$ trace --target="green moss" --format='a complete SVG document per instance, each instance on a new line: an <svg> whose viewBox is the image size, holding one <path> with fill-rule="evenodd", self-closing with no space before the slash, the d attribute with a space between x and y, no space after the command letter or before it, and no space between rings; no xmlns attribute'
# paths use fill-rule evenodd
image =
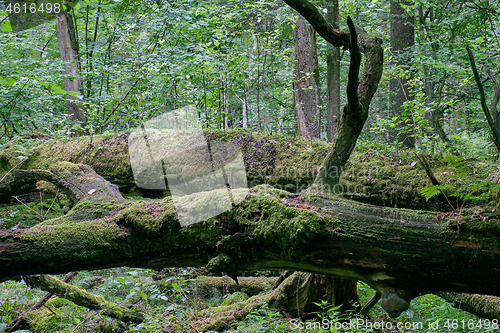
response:
<svg viewBox="0 0 500 333"><path fill-rule="evenodd" d="M235 293L228 295L227 296L224 300L222 304L223 305L229 305L233 304L237 302L242 302L248 299L249 297L248 295L243 292L235 292Z"/></svg>
<svg viewBox="0 0 500 333"><path fill-rule="evenodd" d="M430 209L435 210L450 209L441 198L435 197L428 201L420 193L425 187L431 185L425 171L412 150L388 150L379 145L372 145L361 142L356 147L349 159L341 176L342 194L346 197L378 205L401 207L416 209ZM459 192L468 193L471 186L485 179L491 179L495 169L495 165L476 161L466 161L470 168L474 172L454 180L445 163L441 162L442 156L428 156L427 158L437 179L443 184L456 185Z"/></svg>
<svg viewBox="0 0 500 333"><path fill-rule="evenodd" d="M28 317L28 321L30 328L31 332L41 333L64 332L71 332L75 326L74 319L62 313L55 313L52 309L42 308L35 311L29 312Z"/></svg>
<svg viewBox="0 0 500 333"><path fill-rule="evenodd" d="M203 331L214 330L219 331L228 326L232 322L237 319L242 318L251 312L261 307L264 303L268 301L270 297L270 293L253 296L242 302L236 302L229 305L224 305L212 308L202 311L201 316L211 319L207 322L207 321L196 322L197 330Z"/></svg>
<svg viewBox="0 0 500 333"><path fill-rule="evenodd" d="M267 186L260 186L255 189L258 195L250 196L244 207L241 207L239 214L244 218L248 220L256 220L251 216L256 212L262 212L262 215L254 222L247 222L253 224L253 233L257 236L261 236L270 243L276 243L284 252L289 251L300 247L299 240L308 237L317 232L324 230L324 218L318 215L316 212L305 209L301 209L284 205L285 204L272 194L281 193Z"/></svg>
<svg viewBox="0 0 500 333"><path fill-rule="evenodd" d="M318 141L309 141L283 135L275 135L255 133L244 131L206 131L206 137L217 142L230 142L238 146L242 149L251 186L265 182L273 184L279 184L282 189L296 192L299 189L306 188L314 179L316 170L314 166L319 164L328 150L329 144ZM59 161L68 161L76 164L80 163L89 165L101 176L124 189L134 191L128 148L128 134L123 133L110 136L100 136L53 140L37 147L37 151L22 167L29 169L46 169ZM0 153L3 168L0 172L8 171L11 167L18 163L18 150L22 148L18 145L6 145ZM178 157L182 169L174 172L188 174L192 163L185 158L191 158L193 154L184 156L181 153Z"/></svg>
<svg viewBox="0 0 500 333"><path fill-rule="evenodd" d="M207 266L211 272L217 273L224 272L233 265L233 261L231 257L228 254L224 253L220 253L220 254L210 260Z"/></svg>
<svg viewBox="0 0 500 333"><path fill-rule="evenodd" d="M51 165L50 168L53 172L57 172L57 174L61 174L66 173L68 174L74 172L78 172L79 170L79 166L73 163L66 161L61 161Z"/></svg>
<svg viewBox="0 0 500 333"><path fill-rule="evenodd" d="M86 249L91 252L98 252L112 244L116 243L118 248L120 242L115 241L121 237L120 230L116 224L109 224L102 220L89 221L76 223L68 222L55 225L46 225L40 224L28 229L22 234L21 239L32 243L34 252L38 248L43 248L44 251L57 253L59 249L63 247L70 248L73 246ZM69 253L75 257L81 257L83 258L94 255L84 251L77 253ZM28 251L27 256L33 255ZM100 255L105 256L105 252ZM92 228L92 232L88 231Z"/></svg>
<svg viewBox="0 0 500 333"><path fill-rule="evenodd" d="M460 228L458 229L456 225L456 220L449 221L450 227L457 232L457 241L470 242L471 246L476 246L472 244L479 244L483 250L492 249L496 250L500 245L500 219L496 217L495 212L488 211L472 218L471 209L460 212L464 216L460 220ZM465 247L468 244L463 243Z"/></svg>
<svg viewBox="0 0 500 333"><path fill-rule="evenodd" d="M94 220L112 214L113 212L121 210L132 203L127 201L119 203L111 203L104 200L106 199L97 200L91 199L78 202L65 216L54 219L48 220L42 223L42 225L52 225L56 224L65 223L68 221L77 222Z"/></svg>
<svg viewBox="0 0 500 333"><path fill-rule="evenodd" d="M81 137L77 138L52 140L38 147L36 153L22 166L29 169L47 169L54 164L60 161L68 161L76 164L80 163L89 165L99 174L110 181L119 185L127 185L125 181L132 178L132 172L130 164L127 146L127 134L118 134L110 136ZM4 149L0 153L0 157L3 156L11 160L14 154L14 148Z"/></svg>
<svg viewBox="0 0 500 333"><path fill-rule="evenodd" d="M134 203L129 207L121 211L115 216L119 224L129 227L135 230L138 230L146 234L159 234L165 225L169 226L174 223L176 223L175 210L171 198L166 198L161 201L139 201Z"/></svg>
<svg viewBox="0 0 500 333"><path fill-rule="evenodd" d="M411 150L391 150L381 145L359 142L344 169L340 181L340 191L343 196L368 203L386 206L439 210L448 209L437 196L428 201L420 194L421 190L430 184L425 172ZM206 138L216 142L226 142L235 144L242 149L250 188L264 182L286 191L299 192L309 187L315 179L319 166L331 148L331 144L315 140L306 140L281 134L266 134L237 130L205 131ZM58 161L65 161L88 164L106 179L120 186L123 193L142 194L134 185L128 150L128 134L123 133L111 135L77 138L51 141L37 147L37 153L21 167L28 168L46 169ZM465 192L481 179L490 179L495 170L495 166L477 161L468 161L475 173L458 180L459 191ZM24 148L20 143L6 145L0 153L0 164L4 172L19 161L17 157ZM428 157L437 178L445 184L452 182L443 171L444 164L440 162L441 156ZM191 168L193 164L188 161L191 155L183 156L181 153L178 157L181 167L174 174L194 172Z"/></svg>

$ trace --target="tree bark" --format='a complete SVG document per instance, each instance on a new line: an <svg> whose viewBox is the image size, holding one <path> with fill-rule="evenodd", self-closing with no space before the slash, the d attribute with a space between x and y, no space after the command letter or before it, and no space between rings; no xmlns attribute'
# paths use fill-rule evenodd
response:
<svg viewBox="0 0 500 333"><path fill-rule="evenodd" d="M440 291L467 292L500 296L500 287L497 282L500 277L500 248L498 244L500 221L494 213L483 213L479 219L464 216L459 227L454 220L436 222L430 213L376 207L317 193L312 202L298 196L266 186L259 186L251 190L244 202L230 211L212 219L185 227L180 227L171 198L136 202L116 197L114 189L103 184L98 191L87 190L89 174L84 166L73 166L68 163L63 166L68 172L53 173L53 178L74 177L81 182L71 181L83 195L69 213L64 217L46 221L28 229L4 230L0 231L0 279L4 280L17 275L66 272L75 270L96 269L125 265L150 268L207 266L211 272L228 272L235 277L238 271L271 269L304 271L331 276L364 281L382 293L383 305L393 316L404 310L411 298L419 294ZM211 197L225 194L223 190L216 190L204 194ZM192 195L186 202L203 200L203 196Z"/></svg>
<svg viewBox="0 0 500 333"><path fill-rule="evenodd" d="M474 294L452 293L438 292L437 295L443 298L447 301L452 303L456 308L461 309L483 318L500 320L500 299L499 297Z"/></svg>
<svg viewBox="0 0 500 333"><path fill-rule="evenodd" d="M323 161L316 178L316 185L324 191L333 193L338 192L337 187L341 173L346 163L354 148L368 116L369 105L377 88L382 74L383 66L383 52L380 39L371 37L363 30L355 27L349 16L347 21L350 33L349 49L351 58L348 76L347 91L347 104L344 108L341 116L340 125L335 136L332 149L328 155ZM359 71L361 63L361 52L365 53L366 58L361 83L359 80Z"/></svg>
<svg viewBox="0 0 500 333"><path fill-rule="evenodd" d="M336 47L330 44L331 51L329 50L327 54L327 135L328 142L332 142L336 133L340 117L341 100L340 99L340 47ZM328 22L333 28L338 30L340 29L339 8L338 0L327 1L327 13L326 18Z"/></svg>
<svg viewBox="0 0 500 333"><path fill-rule="evenodd" d="M393 65L398 66L407 73L405 73L390 80L391 104L394 117L398 117L400 121L405 119L405 123L398 128L399 133L393 133L393 139L397 134L400 142L402 142L405 146L410 148L415 146L413 119L411 112L406 113L402 108L403 104L413 98L409 90L409 83L411 79L411 65L403 65L409 63L410 57L406 55L414 44L414 16L408 13L401 5L409 4L407 0L391 0L390 4L391 22L390 36L391 42L391 50L393 58Z"/></svg>
<svg viewBox="0 0 500 333"><path fill-rule="evenodd" d="M495 78L493 76L493 82L495 89L495 94L491 104L491 109L489 109L486 103L486 99L484 90L483 85L476 66L473 54L471 49L467 46L466 48L471 66L478 89L481 105L489 126L492 133L492 138L495 145L498 151L500 152L500 127L497 127L498 118L497 111L497 106L499 99L500 95L500 91L496 82ZM496 116L492 116L493 113Z"/></svg>
<svg viewBox="0 0 500 333"><path fill-rule="evenodd" d="M319 114L320 100L319 102L318 61L316 47L316 39L314 30L307 26L306 22L303 17L299 15L293 34L295 49L295 61L293 85L294 89L294 105L297 133L298 135L308 139L319 138Z"/></svg>
<svg viewBox="0 0 500 333"><path fill-rule="evenodd" d="M491 72L489 69L487 72L488 77L492 83L493 85L494 91L494 95L492 99L492 101L490 105L490 109L494 127L495 127L498 132L500 132L500 112L497 107L500 100L500 88L498 82L496 78Z"/></svg>
<svg viewBox="0 0 500 333"><path fill-rule="evenodd" d="M86 119L83 108L80 103L78 97L71 93L76 93L81 96L83 96L81 77L81 66L79 58L79 48L76 36L76 32L72 16L67 11L62 11L56 18L56 30L58 38L58 42L61 59L65 64L65 69L64 73L65 77L64 82L64 88L68 93L66 96L68 100L67 104L68 114L73 121L79 123L78 126L81 127L86 123ZM83 134L84 130L78 130L73 133L76 134Z"/></svg>

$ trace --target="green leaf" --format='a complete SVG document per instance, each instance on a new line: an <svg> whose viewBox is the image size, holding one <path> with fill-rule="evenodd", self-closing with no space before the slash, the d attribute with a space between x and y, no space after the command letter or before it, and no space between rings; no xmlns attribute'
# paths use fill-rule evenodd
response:
<svg viewBox="0 0 500 333"><path fill-rule="evenodd" d="M10 86L14 85L17 81L15 78L0 78L0 83L2 84L6 84L4 85Z"/></svg>
<svg viewBox="0 0 500 333"><path fill-rule="evenodd" d="M64 95L68 93L63 89L53 84L51 84L51 87L52 91L56 93L57 94L64 94Z"/></svg>
<svg viewBox="0 0 500 333"><path fill-rule="evenodd" d="M431 186L425 187L420 193L426 198L426 202L427 201L431 198L439 194L440 193L439 186L440 185L435 185L437 186Z"/></svg>
<svg viewBox="0 0 500 333"><path fill-rule="evenodd" d="M12 32L12 27L10 21L4 21L2 25L2 28L0 30L6 32Z"/></svg>

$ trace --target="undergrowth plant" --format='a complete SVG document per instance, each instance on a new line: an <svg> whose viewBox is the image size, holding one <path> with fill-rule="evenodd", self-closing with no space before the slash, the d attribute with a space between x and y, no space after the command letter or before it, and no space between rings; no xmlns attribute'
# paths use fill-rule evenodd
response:
<svg viewBox="0 0 500 333"><path fill-rule="evenodd" d="M498 198L500 191L500 183L496 179L484 180L480 180L475 183L467 185L466 190L459 190L459 183L467 176L474 173L474 169L469 163L469 161L458 156L447 155L440 161L446 165L440 171L440 175L449 181L445 184L434 185L425 187L421 192L427 200L440 194L455 198L455 209L460 210L467 203L475 204L484 203L490 203L491 199ZM454 200L448 200L450 203Z"/></svg>

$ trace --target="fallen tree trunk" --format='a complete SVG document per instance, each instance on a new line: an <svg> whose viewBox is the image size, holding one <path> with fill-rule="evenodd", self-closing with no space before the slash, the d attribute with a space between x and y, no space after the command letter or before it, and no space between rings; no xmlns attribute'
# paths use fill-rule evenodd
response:
<svg viewBox="0 0 500 333"><path fill-rule="evenodd" d="M439 292L435 294L443 298L454 305L454 307L461 309L483 318L500 320L500 299L499 297L474 294L454 293Z"/></svg>
<svg viewBox="0 0 500 333"><path fill-rule="evenodd" d="M417 209L448 209L447 204L435 197L427 201L420 191L431 184L425 171L412 152L403 152L388 154L360 146L354 151L341 175L339 188L342 196L372 204ZM216 143L231 142L241 148L247 172L248 183L250 187L265 183L289 192L299 192L309 187L316 177L318 168L328 152L329 146L325 143L318 141L309 141L291 137L232 131L225 132L205 132L206 137ZM120 187L120 191L125 195L139 195L147 197L162 197L169 194L162 191L141 189L135 186L128 150L128 133L108 136L87 137L41 142L34 147L30 158L17 167L24 169L47 169L59 162L66 161L78 164L82 163L90 166L100 175ZM457 185L457 192L466 192L470 190L470 184L489 178L495 174L496 166L472 161L468 161L475 174L466 176ZM18 150L25 150L14 141L6 145L0 152L0 179L10 170L20 163ZM11 191L15 189L17 194L25 193L24 186L10 184L8 175L0 185L0 201L10 200ZM445 166L437 159L428 156L435 176L444 184L448 184L439 170Z"/></svg>
<svg viewBox="0 0 500 333"><path fill-rule="evenodd" d="M238 284L232 279L226 276L222 277L201 276L196 279L196 292L202 295L207 295L211 293L212 289L217 289L222 293L224 292L233 293L237 291L243 292L249 296L253 296L263 292L266 292L272 289L275 285L278 278L274 277L238 277Z"/></svg>
<svg viewBox="0 0 500 333"><path fill-rule="evenodd" d="M303 271L362 281L385 293L386 309L397 303L394 314L404 308L411 298L419 294L440 291L466 292L500 296L500 246L498 242L500 222L495 212L436 221L431 213L376 207L330 196L312 194L307 198L265 186L259 186L251 190L244 201L230 211L202 222L185 227L180 226L171 197L158 200L136 201L121 199L112 186L101 186L99 191L82 190L83 196L66 216L46 221L31 228L0 231L0 279L29 274L54 273L122 266L157 268L187 266L206 266L214 272L225 272L236 278L238 271L271 269ZM66 163L53 169L67 167L67 172L60 171L59 176L97 180L90 168ZM186 204L226 195L224 189L190 195ZM81 187L88 189L83 181Z"/></svg>
<svg viewBox="0 0 500 333"><path fill-rule="evenodd" d="M242 151L247 174L249 188L264 183L289 192L299 192L309 187L316 177L318 168L330 149L328 144L318 141L310 141L291 137L232 131L225 132L205 132L205 136L214 144L231 143L238 146ZM428 201L419 193L424 187L430 185L425 172L413 154L404 152L387 156L372 149L358 148L353 153L347 166L342 172L339 188L342 195L356 200L378 205L422 209L446 207L435 198ZM120 191L125 195L138 195L155 198L169 195L166 191L140 189L135 184L128 151L128 133L108 136L85 137L41 142L33 148L31 157L17 167L24 169L47 169L59 162L66 161L78 164L88 164L100 175L120 187ZM0 152L0 179L20 162L18 150L23 149L15 141L6 145ZM23 186L11 186L8 176L0 185L0 201L9 200L11 189L18 189L17 195L23 193ZM491 174L492 170L478 164L474 167L483 179L485 174ZM443 166L433 159L434 172L438 175L438 169ZM465 179L465 186L473 181Z"/></svg>
<svg viewBox="0 0 500 333"><path fill-rule="evenodd" d="M36 275L26 276L25 280L30 286L39 288L50 293L71 301L76 304L90 309L101 310L104 315L126 322L140 323L143 319L137 312L123 306L110 302L106 301L103 297L95 295L48 275L42 274L44 275Z"/></svg>

